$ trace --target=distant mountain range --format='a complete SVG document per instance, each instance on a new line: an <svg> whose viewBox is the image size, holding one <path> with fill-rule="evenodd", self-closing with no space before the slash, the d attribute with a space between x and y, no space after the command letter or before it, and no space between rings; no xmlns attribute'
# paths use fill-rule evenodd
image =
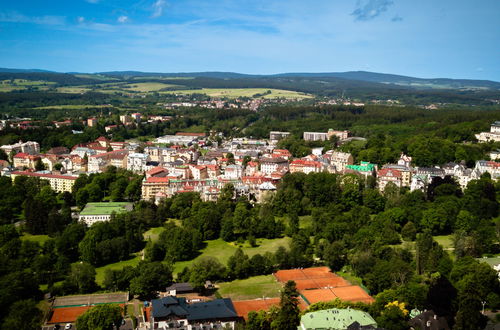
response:
<svg viewBox="0 0 500 330"><path fill-rule="evenodd" d="M221 79L255 79L278 80L283 79L298 78L302 80L307 79L318 81L322 79L336 79L352 81L358 81L390 85L405 87L415 89L487 89L500 90L500 82L485 80L457 79L443 78L419 78L399 75L360 71L317 73L287 73L268 75L255 75L230 72L191 72L169 73L132 71L112 71L108 72L100 72L94 74L124 78L129 77L187 77ZM48 73L61 74L58 72L36 69L16 69L0 68L0 73ZM66 74L79 74L74 72Z"/></svg>

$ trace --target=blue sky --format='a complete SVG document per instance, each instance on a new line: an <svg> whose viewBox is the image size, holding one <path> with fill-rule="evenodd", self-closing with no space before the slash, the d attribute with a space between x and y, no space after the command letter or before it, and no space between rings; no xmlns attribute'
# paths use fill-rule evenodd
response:
<svg viewBox="0 0 500 330"><path fill-rule="evenodd" d="M227 71L246 73L315 72L333 72L361 70L425 77L441 77L500 80L500 0L252 0L31 0L4 1L0 7L0 67L21 68L39 68L58 71L96 72L118 70L135 70L157 72Z"/></svg>

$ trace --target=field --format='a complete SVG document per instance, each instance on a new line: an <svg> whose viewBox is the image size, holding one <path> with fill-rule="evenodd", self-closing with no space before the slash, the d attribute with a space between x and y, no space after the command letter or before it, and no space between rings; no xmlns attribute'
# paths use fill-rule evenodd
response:
<svg viewBox="0 0 500 330"><path fill-rule="evenodd" d="M50 239L51 238L47 235L32 235L28 233L24 233L20 238L22 239L20 240L27 240L39 243L41 245L43 245L46 241Z"/></svg>
<svg viewBox="0 0 500 330"><path fill-rule="evenodd" d="M39 90L46 90L56 83L52 82L44 81L36 81L20 79L16 79L12 80L4 80L0 81L0 92L10 92L14 90L25 90L28 88L33 88Z"/></svg>
<svg viewBox="0 0 500 330"><path fill-rule="evenodd" d="M454 249L453 244L453 235L444 235L440 236L433 236L433 238L436 242L442 246L444 250L452 250Z"/></svg>
<svg viewBox="0 0 500 330"><path fill-rule="evenodd" d="M262 276L257 276L242 280L236 280L231 282L219 283L219 293L224 297L228 297L234 300L255 299L265 297L279 297L280 294L281 284L277 282L272 275L264 275Z"/></svg>
<svg viewBox="0 0 500 330"><path fill-rule="evenodd" d="M164 227L155 227L150 229L143 234L145 241L150 240L154 242L158 240L159 236L165 229Z"/></svg>
<svg viewBox="0 0 500 330"><path fill-rule="evenodd" d="M108 269L116 270L120 270L127 266L131 266L134 267L138 265L141 259L141 252L139 252L133 258L115 263L109 264L95 269L96 271L96 282L100 285L102 285L104 280L105 272Z"/></svg>
<svg viewBox="0 0 500 330"><path fill-rule="evenodd" d="M263 94L261 97L268 99L277 98L284 98L289 99L296 98L298 99L311 98L312 96L308 94L293 91L276 89L258 88L246 88L224 89L220 89L202 88L204 89L192 90L180 90L164 92L164 93L181 95L198 94L205 94L211 97L229 98L248 97L253 97L257 94ZM272 92L269 94L264 94L268 91Z"/></svg>
<svg viewBox="0 0 500 330"><path fill-rule="evenodd" d="M228 260L236 251L239 247L234 243L230 243L226 242L221 239L216 239L218 240L207 241L207 246L201 250L201 254L197 258L188 261L176 262L174 266L174 272L175 274L183 270L184 267L189 267L194 261L206 256L215 256L224 266ZM274 252L281 246L288 247L291 238L285 237L286 238L274 239L257 239L258 247L251 247L247 244L242 246L242 250L250 257L258 253L263 254L267 252Z"/></svg>
<svg viewBox="0 0 500 330"><path fill-rule="evenodd" d="M70 109L77 110L90 109L103 108L107 108L114 107L111 105L53 105L55 106L50 106L36 107L32 109L51 110L56 110L65 109L72 110Z"/></svg>
<svg viewBox="0 0 500 330"><path fill-rule="evenodd" d="M496 256L498 257L481 258L476 259L478 260L478 261L487 263L492 267L496 265L500 264L500 257Z"/></svg>

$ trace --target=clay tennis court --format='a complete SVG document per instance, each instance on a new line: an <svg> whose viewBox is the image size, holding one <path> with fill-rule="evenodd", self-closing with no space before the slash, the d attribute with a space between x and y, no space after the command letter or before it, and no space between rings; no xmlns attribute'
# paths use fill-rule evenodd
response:
<svg viewBox="0 0 500 330"><path fill-rule="evenodd" d="M239 301L233 301L233 305L235 309L238 316L243 317L246 321L248 318L248 313L252 311L257 312L263 310L269 310L273 306L279 306L280 298L268 298L264 299L245 300ZM303 310L307 309L307 303L299 296L299 309L303 311Z"/></svg>
<svg viewBox="0 0 500 330"><path fill-rule="evenodd" d="M338 298L345 301L371 303L375 300L359 286L353 285L343 278L331 272L328 267L312 267L303 269L280 270L274 274L278 281L284 283L290 280L295 281L297 289L305 299L308 304L312 304L318 302L326 302L334 300Z"/></svg>
<svg viewBox="0 0 500 330"><path fill-rule="evenodd" d="M94 306L78 306L74 307L67 307L53 308L49 319L46 324L67 323L74 323L78 317ZM124 304L119 305L123 308Z"/></svg>
<svg viewBox="0 0 500 330"><path fill-rule="evenodd" d="M354 302L372 303L375 300L365 292L361 287L357 286L349 286L345 287L339 287L330 289L339 299Z"/></svg>

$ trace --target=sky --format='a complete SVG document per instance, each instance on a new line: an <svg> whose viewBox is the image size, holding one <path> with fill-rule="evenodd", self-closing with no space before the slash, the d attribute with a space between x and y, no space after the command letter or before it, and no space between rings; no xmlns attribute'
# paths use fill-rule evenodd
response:
<svg viewBox="0 0 500 330"><path fill-rule="evenodd" d="M322 72L367 71L398 74L427 78L452 78L500 80L500 0L242 0L0 0L0 67L30 69L34 68L65 72L97 72L123 70L133 70L151 72L178 72L223 71L256 74L267 74L291 72Z"/></svg>

